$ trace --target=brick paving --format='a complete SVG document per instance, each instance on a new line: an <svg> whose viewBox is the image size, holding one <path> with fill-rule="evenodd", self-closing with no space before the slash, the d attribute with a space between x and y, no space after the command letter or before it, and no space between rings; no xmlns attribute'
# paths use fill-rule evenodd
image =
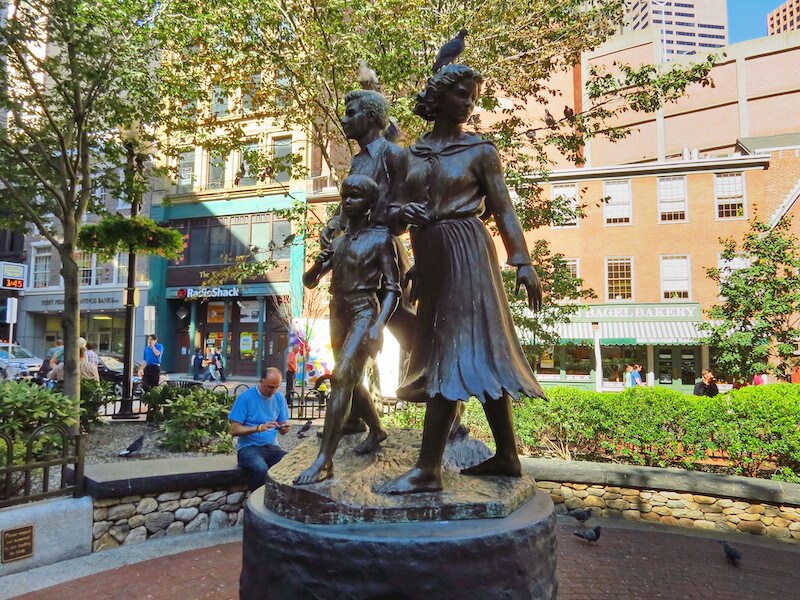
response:
<svg viewBox="0 0 800 600"><path fill-rule="evenodd" d="M574 525L558 524L558 554L559 600L632 600L660 598L675 600L764 600L795 597L800 586L800 553L797 548L779 543L748 543L748 538L736 535L733 539L744 555L743 564L737 568L724 560L721 546L713 538L684 535L673 530L621 529L605 526L598 544L589 545L573 535ZM89 576L17 597L19 600L238 600L238 581L242 555L240 541L149 560Z"/></svg>

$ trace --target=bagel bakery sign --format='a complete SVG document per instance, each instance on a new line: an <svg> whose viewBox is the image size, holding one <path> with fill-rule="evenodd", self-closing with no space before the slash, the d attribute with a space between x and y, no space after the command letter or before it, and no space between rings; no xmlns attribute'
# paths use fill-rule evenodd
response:
<svg viewBox="0 0 800 600"><path fill-rule="evenodd" d="M218 298L231 298L240 297L240 290L238 286L229 288L217 287L181 288L177 290L176 294L178 299L186 300Z"/></svg>

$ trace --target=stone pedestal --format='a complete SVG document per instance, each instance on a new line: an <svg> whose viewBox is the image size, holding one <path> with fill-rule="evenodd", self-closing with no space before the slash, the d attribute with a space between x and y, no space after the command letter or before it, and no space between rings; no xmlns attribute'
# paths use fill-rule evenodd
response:
<svg viewBox="0 0 800 600"><path fill-rule="evenodd" d="M553 503L547 494L537 493L533 478L465 477L458 470L482 461L491 454L482 443L468 439L449 444L444 456L443 492L392 496L374 494L371 487L411 468L419 450L420 431L392 431L379 453L364 457L354 455L353 448L364 436L347 436L341 441L334 461L335 477L310 486L293 486L292 479L313 461L319 444L316 439L305 441L269 471L266 485L251 495L245 508L242 574L240 580L240 600L324 599L329 600L440 600L472 598L502 598L508 600L557 600L555 516Z"/></svg>

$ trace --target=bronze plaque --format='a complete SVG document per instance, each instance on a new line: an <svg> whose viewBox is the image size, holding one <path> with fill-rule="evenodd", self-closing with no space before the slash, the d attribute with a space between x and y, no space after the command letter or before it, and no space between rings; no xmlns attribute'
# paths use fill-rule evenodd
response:
<svg viewBox="0 0 800 600"><path fill-rule="evenodd" d="M2 531L2 563L5 563L31 557L33 556L33 525L27 525Z"/></svg>

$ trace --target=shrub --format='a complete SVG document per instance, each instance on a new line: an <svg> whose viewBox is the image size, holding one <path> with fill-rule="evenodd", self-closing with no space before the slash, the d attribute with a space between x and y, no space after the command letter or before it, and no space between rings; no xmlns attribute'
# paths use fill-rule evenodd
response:
<svg viewBox="0 0 800 600"><path fill-rule="evenodd" d="M695 441L698 436L694 433L697 429L694 397L666 388L637 387L627 389L623 393L615 395L610 418L611 426L610 439L605 445L610 452L621 455L634 464L664 467L674 465L692 467L698 455L698 447Z"/></svg>
<svg viewBox="0 0 800 600"><path fill-rule="evenodd" d="M192 388L186 393L178 395L173 399L166 402L167 416L161 427L164 434L161 444L172 451L206 451L218 453L224 453L233 451L233 440L228 431L228 415L232 399L225 392L215 392L201 388Z"/></svg>
<svg viewBox="0 0 800 600"><path fill-rule="evenodd" d="M425 403L420 403L408 402L398 408L383 419L384 425L391 428L406 429L422 429L424 421L425 409Z"/></svg>
<svg viewBox="0 0 800 600"><path fill-rule="evenodd" d="M169 403L179 398L187 395L191 393L192 389L188 388L179 388L161 384L142 394L141 398L141 402L148 406L147 421L162 421L166 418L165 409Z"/></svg>
<svg viewBox="0 0 800 600"><path fill-rule="evenodd" d="M774 384L763 386L749 386L706 400L702 404L702 418L706 433L706 443L709 450L725 453L736 472L749 476L757 476L764 463L774 461L778 468L783 467L796 471L800 465L800 386L789 384Z"/></svg>
<svg viewBox="0 0 800 600"><path fill-rule="evenodd" d="M88 429L93 424L99 421L99 414L100 408L106 404L117 400L112 383L105 381L98 381L85 378L81 380L80 397L81 416L80 420L83 427Z"/></svg>

